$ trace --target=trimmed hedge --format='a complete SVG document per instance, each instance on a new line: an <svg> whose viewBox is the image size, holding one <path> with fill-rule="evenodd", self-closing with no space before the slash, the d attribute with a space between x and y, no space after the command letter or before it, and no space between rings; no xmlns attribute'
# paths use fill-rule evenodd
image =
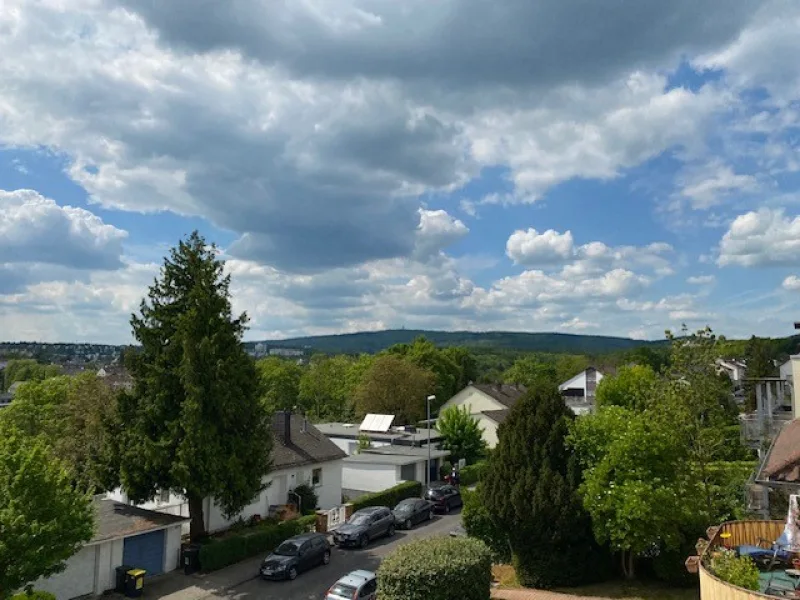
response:
<svg viewBox="0 0 800 600"><path fill-rule="evenodd" d="M470 465L466 465L459 471L460 485L470 486L476 484L482 478L488 467L488 462L484 461L480 461Z"/></svg>
<svg viewBox="0 0 800 600"><path fill-rule="evenodd" d="M212 571L231 565L258 554L266 554L270 552L282 542L289 538L312 529L316 522L316 515L310 515L273 525L258 526L218 540L213 540L201 547L199 557L202 571Z"/></svg>
<svg viewBox="0 0 800 600"><path fill-rule="evenodd" d="M508 537L494 522L478 490L461 489L461 493L463 501L461 516L463 526L469 536L477 539L485 543L492 553L494 561L507 564L511 559Z"/></svg>
<svg viewBox="0 0 800 600"><path fill-rule="evenodd" d="M381 600L429 600L433 598L440 600L489 600L490 594L492 560L490 551L481 541L470 538L446 537L435 537L411 542L396 549L382 561L377 571L379 596Z"/></svg>
<svg viewBox="0 0 800 600"><path fill-rule="evenodd" d="M26 592L21 592L16 594L9 599L11 600L56 600L56 596L49 592L43 591L33 590L30 594Z"/></svg>
<svg viewBox="0 0 800 600"><path fill-rule="evenodd" d="M371 506L386 506L393 509L399 501L409 498L417 498L421 497L422 491L422 483L414 481L412 482L404 482L393 487L379 492L365 495L353 501L354 511Z"/></svg>

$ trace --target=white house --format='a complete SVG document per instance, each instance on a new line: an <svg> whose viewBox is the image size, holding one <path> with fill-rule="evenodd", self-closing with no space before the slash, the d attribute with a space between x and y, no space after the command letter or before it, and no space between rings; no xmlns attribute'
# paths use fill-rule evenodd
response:
<svg viewBox="0 0 800 600"><path fill-rule="evenodd" d="M211 497L205 498L204 509L205 526L208 532L224 530L239 518L247 520L254 515L267 516L277 507L289 503L296 503L296 499L291 496L291 490L302 484L311 484L318 496L318 508L325 510L341 505L342 495L342 460L347 455L302 416L279 412L275 415L273 423L274 442L271 454L272 470L264 479L265 489L233 519L226 519ZM151 510L188 517L188 503L184 497L173 492L165 492L140 506ZM108 495L123 502L127 502L127 497L120 488ZM183 527L188 534L188 522Z"/></svg>
<svg viewBox="0 0 800 600"><path fill-rule="evenodd" d="M510 409L522 395L525 391L524 386L501 384L470 384L448 400L442 407L440 411L452 406L466 407L469 412L478 422L483 434L483 438L489 448L494 448L498 443L497 429L507 416Z"/></svg>
<svg viewBox="0 0 800 600"><path fill-rule="evenodd" d="M438 444L443 438L442 434L434 429L418 428L414 426L393 427L381 432L365 430L358 425L350 423L327 423L315 425L317 429L348 455L357 453L359 436L367 436L373 448L385 446L405 446L418 447L427 445L429 439L432 445Z"/></svg>
<svg viewBox="0 0 800 600"><path fill-rule="evenodd" d="M588 368L559 385L558 388L567 405L577 415L586 414L594 411L596 387L603 378L605 376L593 366Z"/></svg>
<svg viewBox="0 0 800 600"><path fill-rule="evenodd" d="M34 582L34 589L52 592L58 600L66 600L87 595L100 595L116 586L116 568L123 565L145 569L148 576L169 572L178 567L181 543L181 528L186 519L181 517L148 510L103 498L95 498L95 534L93 539L67 561L65 570L50 577Z"/></svg>
<svg viewBox="0 0 800 600"><path fill-rule="evenodd" d="M351 496L359 492L375 492L387 489L405 481L418 481L424 484L427 480L425 474L428 457L428 449L406 446L384 446L368 449L347 457L343 461L342 480L345 495ZM442 460L449 456L449 452L431 448L430 452L431 462L431 481L438 480L439 466Z"/></svg>
<svg viewBox="0 0 800 600"><path fill-rule="evenodd" d="M742 361L734 359L717 359L716 364L718 372L725 372L731 380L735 387L743 384L744 380L746 377L746 364Z"/></svg>

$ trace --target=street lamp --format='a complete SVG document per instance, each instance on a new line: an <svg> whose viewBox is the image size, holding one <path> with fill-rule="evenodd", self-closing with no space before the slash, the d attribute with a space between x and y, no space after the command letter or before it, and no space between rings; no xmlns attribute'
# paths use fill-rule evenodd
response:
<svg viewBox="0 0 800 600"><path fill-rule="evenodd" d="M430 405L431 401L435 400L436 396L434 395L428 395L427 398L427 417L428 439L427 443L428 449L428 455L426 467L426 478L427 486L430 487L430 483L431 449L431 422Z"/></svg>

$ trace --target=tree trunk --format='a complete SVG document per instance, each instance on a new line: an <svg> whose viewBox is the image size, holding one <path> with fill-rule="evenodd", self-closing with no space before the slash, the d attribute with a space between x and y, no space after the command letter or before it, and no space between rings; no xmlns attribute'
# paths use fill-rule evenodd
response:
<svg viewBox="0 0 800 600"><path fill-rule="evenodd" d="M203 505L204 498L200 497L195 494L188 493L187 498L189 507L190 525L190 539L193 543L198 541L207 536L205 524Z"/></svg>
<svg viewBox="0 0 800 600"><path fill-rule="evenodd" d="M621 550L621 566L623 574L626 580L630 580L634 579L635 575L634 560L634 553L630 550Z"/></svg>
<svg viewBox="0 0 800 600"><path fill-rule="evenodd" d="M628 564L629 562L628 571L628 579L635 579L635 554L631 551L629 551L628 556Z"/></svg>

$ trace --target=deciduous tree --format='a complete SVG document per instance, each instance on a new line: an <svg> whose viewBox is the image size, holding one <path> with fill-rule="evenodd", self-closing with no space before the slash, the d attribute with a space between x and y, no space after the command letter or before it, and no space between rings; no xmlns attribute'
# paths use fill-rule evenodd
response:
<svg viewBox="0 0 800 600"><path fill-rule="evenodd" d="M387 354L376 358L364 375L363 379L355 393L356 410L359 416L369 413L377 413L392 414L396 415L395 424L409 423L413 424L426 417L426 398L435 388L435 377L431 372L421 368L394 354Z"/></svg>
<svg viewBox="0 0 800 600"><path fill-rule="evenodd" d="M4 389L8 389L14 382L38 381L57 376L62 373L62 369L59 365L51 364L41 364L33 359L13 359L9 361L4 370Z"/></svg>
<svg viewBox="0 0 800 600"><path fill-rule="evenodd" d="M463 458L469 464L473 463L486 451L486 446L478 420L471 415L466 407L451 406L441 411L436 423L436 429L441 432L444 438L442 446L451 453L451 459L454 463Z"/></svg>
<svg viewBox="0 0 800 600"><path fill-rule="evenodd" d="M300 385L303 370L296 362L278 357L267 357L256 362L261 399L264 405L270 413L281 410L293 410L298 404Z"/></svg>
<svg viewBox="0 0 800 600"><path fill-rule="evenodd" d="M247 316L232 317L229 289L230 277L223 274L223 265L214 246L209 246L196 231L172 249L139 312L131 318L133 334L142 349L129 357L129 366L134 382L133 392L119 396L118 411L121 482L127 493L135 502L150 499L161 489L172 490L187 497L191 521L191 536L194 540L206 534L202 500L210 495L226 516L235 515L262 490L262 479L267 473L272 442L270 417L258 397L258 382L253 360L247 354L242 342Z"/></svg>
<svg viewBox="0 0 800 600"><path fill-rule="evenodd" d="M299 395L301 406L314 421L349 421L353 419L354 410L352 396L355 386L349 385L349 372L354 369L354 361L348 357L342 355L330 357L319 355L313 357L308 367L304 370L300 380L299 389Z"/></svg>
<svg viewBox="0 0 800 600"><path fill-rule="evenodd" d="M620 367L615 375L610 375L603 378L598 385L596 391L596 400L597 406L619 406L641 411L653 402L658 383L656 374L650 366L633 365Z"/></svg>
<svg viewBox="0 0 800 600"><path fill-rule="evenodd" d="M386 352L404 357L412 364L432 372L435 378L435 387L433 392L436 396L436 405L432 406L435 410L461 389L460 384L463 377L463 372L458 364L451 358L449 354L438 348L431 342L423 337L417 337L412 344L398 344L389 348Z"/></svg>

